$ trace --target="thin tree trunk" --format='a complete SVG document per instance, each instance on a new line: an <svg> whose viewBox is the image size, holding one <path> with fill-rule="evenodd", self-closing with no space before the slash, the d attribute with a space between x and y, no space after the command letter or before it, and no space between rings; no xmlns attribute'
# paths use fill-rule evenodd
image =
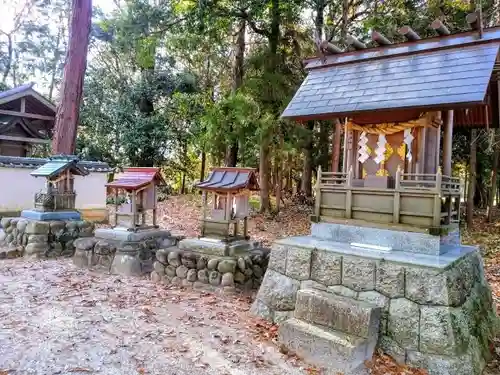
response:
<svg viewBox="0 0 500 375"><path fill-rule="evenodd" d="M490 192L489 195L488 214L487 218L489 223L493 221L493 215L495 204L495 198L497 190L497 177L499 157L500 150L497 144L498 138L497 130L495 128L494 133L494 150L492 158L491 184Z"/></svg>
<svg viewBox="0 0 500 375"><path fill-rule="evenodd" d="M57 109L55 121L55 129L52 146L52 150L53 154L71 154L75 153L77 130L79 115L79 110L82 94L84 76L86 68L90 28L91 24L92 4L91 0L73 0L67 57L64 69L64 74L61 89L61 102Z"/></svg>
<svg viewBox="0 0 500 375"><path fill-rule="evenodd" d="M203 181L205 177L206 161L206 152L203 150L201 154L201 164L200 177L200 181Z"/></svg>
<svg viewBox="0 0 500 375"><path fill-rule="evenodd" d="M276 195L275 193L276 199L276 211L279 212L281 207L282 194L283 172L283 165L282 161L283 149L284 140L283 135L280 131L280 138L279 145L276 156L277 174Z"/></svg>
<svg viewBox="0 0 500 375"><path fill-rule="evenodd" d="M469 183L467 201L467 226L471 229L473 222L474 198L476 188L476 179L477 149L477 130L472 128L471 133L470 148L469 179Z"/></svg>
<svg viewBox="0 0 500 375"><path fill-rule="evenodd" d="M9 74L12 66L13 54L13 45L12 36L11 34L3 33L7 38L7 61L5 65L5 67L2 78L2 83L5 84Z"/></svg>
<svg viewBox="0 0 500 375"><path fill-rule="evenodd" d="M269 167L268 163L269 155L269 147L268 140L264 139L261 142L259 156L260 160L259 165L260 189L260 213L269 212L271 209L269 194Z"/></svg>
<svg viewBox="0 0 500 375"><path fill-rule="evenodd" d="M233 65L233 71L232 94L234 95L242 85L244 76L245 41L246 25L246 20L244 19L239 20L237 36L235 46L235 57ZM233 140L227 147L225 165L231 167L235 167L237 164L239 144L238 138L233 135ZM230 133L234 132L232 125L230 125Z"/></svg>
<svg viewBox="0 0 500 375"><path fill-rule="evenodd" d="M332 169L331 167L332 172L338 172L339 170L340 157L341 147L341 138L342 128L341 123L339 119L335 119L334 122L335 123L334 136L332 154Z"/></svg>

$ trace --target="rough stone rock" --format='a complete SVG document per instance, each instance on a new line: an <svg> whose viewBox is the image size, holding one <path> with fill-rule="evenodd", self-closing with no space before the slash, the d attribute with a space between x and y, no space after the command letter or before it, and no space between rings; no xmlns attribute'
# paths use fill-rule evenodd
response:
<svg viewBox="0 0 500 375"><path fill-rule="evenodd" d="M162 281L162 275L161 275L155 271L152 271L151 274L151 280L156 283L158 283Z"/></svg>
<svg viewBox="0 0 500 375"><path fill-rule="evenodd" d="M12 218L5 217L1 219L0 222L1 225L4 230L11 225Z"/></svg>
<svg viewBox="0 0 500 375"><path fill-rule="evenodd" d="M42 243L47 243L48 241L48 235L42 234L36 235L38 234L33 234L28 236L28 244Z"/></svg>
<svg viewBox="0 0 500 375"><path fill-rule="evenodd" d="M246 255L244 258L245 262L247 268L251 268L253 265L252 261L250 256Z"/></svg>
<svg viewBox="0 0 500 375"><path fill-rule="evenodd" d="M389 305L390 299L384 295L378 292L374 291L367 291L365 292L359 292L358 296L358 300L368 302L376 306L381 308L384 312L388 313L389 309Z"/></svg>
<svg viewBox="0 0 500 375"><path fill-rule="evenodd" d="M474 265L472 256L469 256L462 259L450 269L446 271L447 279L447 293L448 301L447 305L452 306L460 306L464 303L472 288L475 282L474 277Z"/></svg>
<svg viewBox="0 0 500 375"><path fill-rule="evenodd" d="M159 249L158 251L157 249L155 256L158 261L165 265L168 264L168 260L167 259L168 253L167 251L163 249Z"/></svg>
<svg viewBox="0 0 500 375"><path fill-rule="evenodd" d="M254 284L253 279L250 279L243 283L243 284L241 288L244 290L248 291L252 289Z"/></svg>
<svg viewBox="0 0 500 375"><path fill-rule="evenodd" d="M316 250L312 252L311 265L311 279L327 286L337 285L341 283L342 261L342 257L339 255L327 250Z"/></svg>
<svg viewBox="0 0 500 375"><path fill-rule="evenodd" d="M195 269L189 269L189 270L186 277L189 282L193 282L197 280L197 270Z"/></svg>
<svg viewBox="0 0 500 375"><path fill-rule="evenodd" d="M261 267L261 266L257 265L253 265L252 268L253 274L258 278L262 277L264 273Z"/></svg>
<svg viewBox="0 0 500 375"><path fill-rule="evenodd" d="M336 286L331 286L327 288L328 291L341 296L352 298L356 299L359 293L347 287L340 285L334 285ZM320 288L315 288L318 289Z"/></svg>
<svg viewBox="0 0 500 375"><path fill-rule="evenodd" d="M24 233L22 239L22 245L25 246L27 245L29 236L28 235Z"/></svg>
<svg viewBox="0 0 500 375"><path fill-rule="evenodd" d="M26 228L26 233L29 234L48 234L50 231L50 226L49 222L37 221L29 221L29 222Z"/></svg>
<svg viewBox="0 0 500 375"><path fill-rule="evenodd" d="M419 305L411 301L404 298L400 298L396 299L392 299L390 303L388 325L387 330L388 336L394 340L403 347L408 350L417 350L419 341L419 322L420 312Z"/></svg>
<svg viewBox="0 0 500 375"><path fill-rule="evenodd" d="M210 259L207 264L208 271L209 270L216 270L218 266L219 260L220 259Z"/></svg>
<svg viewBox="0 0 500 375"><path fill-rule="evenodd" d="M182 279L181 282L181 286L185 287L186 288L192 288L193 286L193 282L190 281L186 279Z"/></svg>
<svg viewBox="0 0 500 375"><path fill-rule="evenodd" d="M13 232L14 228L13 226L7 226L9 227L4 227L4 229L5 233L10 234Z"/></svg>
<svg viewBox="0 0 500 375"><path fill-rule="evenodd" d="M168 277L172 278L176 276L176 267L175 267L171 265L167 265L165 268L165 273Z"/></svg>
<svg viewBox="0 0 500 375"><path fill-rule="evenodd" d="M461 354L465 352L469 344L470 334L465 315L461 308L456 308L441 306L422 306L420 318L420 351L424 353L453 356Z"/></svg>
<svg viewBox="0 0 500 375"><path fill-rule="evenodd" d="M293 311L275 311L274 314L274 323L279 324L291 318L293 318Z"/></svg>
<svg viewBox="0 0 500 375"><path fill-rule="evenodd" d="M14 238L14 236L10 233L6 235L5 239L5 243L9 244L13 242Z"/></svg>
<svg viewBox="0 0 500 375"><path fill-rule="evenodd" d="M223 295L232 295L236 293L236 288L233 286L224 286L222 289Z"/></svg>
<svg viewBox="0 0 500 375"><path fill-rule="evenodd" d="M181 264L190 269L196 269L197 267L197 261L195 256L191 254L181 255Z"/></svg>
<svg viewBox="0 0 500 375"><path fill-rule="evenodd" d="M33 244L28 244L25 248L25 254L30 255L40 254L42 255L46 253L50 249L48 244L47 243L41 244L43 243L31 243Z"/></svg>
<svg viewBox="0 0 500 375"><path fill-rule="evenodd" d="M251 256L251 259L253 264L257 264L261 265L263 262L262 256L259 254L255 254Z"/></svg>
<svg viewBox="0 0 500 375"><path fill-rule="evenodd" d="M50 231L51 233L57 236L59 236L63 234L66 228L66 223L62 221L51 221L50 223L49 221Z"/></svg>
<svg viewBox="0 0 500 375"><path fill-rule="evenodd" d="M324 285L313 280L304 280L306 281L301 281L300 285L300 289L316 289L320 290L327 291L327 287Z"/></svg>
<svg viewBox="0 0 500 375"><path fill-rule="evenodd" d="M169 264L175 267L177 267L181 265L181 261L179 253L175 251L171 251L173 252L168 253L167 259Z"/></svg>
<svg viewBox="0 0 500 375"><path fill-rule="evenodd" d="M378 342L378 346L382 351L390 356L400 365L404 365L406 361L406 353L405 349L400 346L396 341L387 336L380 336Z"/></svg>
<svg viewBox="0 0 500 375"><path fill-rule="evenodd" d="M220 284L221 280L221 274L217 271L210 271L209 276L209 283L214 286L218 286Z"/></svg>
<svg viewBox="0 0 500 375"><path fill-rule="evenodd" d="M80 268L87 268L89 265L89 254L88 252L84 250L80 250L76 249L72 259L74 265Z"/></svg>
<svg viewBox="0 0 500 375"><path fill-rule="evenodd" d="M236 271L234 275L234 282L239 284L243 284L245 282L246 278L245 274L239 271Z"/></svg>
<svg viewBox="0 0 500 375"><path fill-rule="evenodd" d="M157 261L156 260L153 264L154 271L160 276L163 276L165 273L165 266L161 263Z"/></svg>
<svg viewBox="0 0 500 375"><path fill-rule="evenodd" d="M365 291L374 290L375 286L375 261L354 257L343 257L342 274L342 284L357 291Z"/></svg>
<svg viewBox="0 0 500 375"><path fill-rule="evenodd" d="M461 358L426 354L414 351L407 351L407 364L413 367L425 368L429 374L446 375L478 375L479 373L474 370L472 362L465 356Z"/></svg>
<svg viewBox="0 0 500 375"><path fill-rule="evenodd" d="M236 269L236 261L232 260L224 259L220 261L217 268L218 270L221 274L230 273L234 273Z"/></svg>
<svg viewBox="0 0 500 375"><path fill-rule="evenodd" d="M175 238L162 238L164 239L159 239L158 247L161 249L165 249L176 245L176 241Z"/></svg>
<svg viewBox="0 0 500 375"><path fill-rule="evenodd" d="M19 248L15 247L17 248L7 249L6 252L6 258L8 259L12 259L20 257L22 254L20 250L19 252Z"/></svg>
<svg viewBox="0 0 500 375"><path fill-rule="evenodd" d="M274 315L272 310L262 301L258 299L255 299L250 309L250 312L252 315L260 317L268 321L272 322L274 318L273 314Z"/></svg>
<svg viewBox="0 0 500 375"><path fill-rule="evenodd" d="M286 271L287 251L287 247L283 245L277 244L273 244L270 257L268 268L270 269L284 274ZM261 264L261 258L256 255L252 257L253 264Z"/></svg>
<svg viewBox="0 0 500 375"><path fill-rule="evenodd" d="M448 305L448 290L446 273L443 271L436 271L428 269L413 267L408 267L406 270L406 298L420 304L425 304Z"/></svg>
<svg viewBox="0 0 500 375"><path fill-rule="evenodd" d="M207 268L207 261L208 261L206 257L202 256L200 257L199 257L196 264L196 268L199 270L201 270Z"/></svg>
<svg viewBox="0 0 500 375"><path fill-rule="evenodd" d="M245 272L246 268L246 264L244 258L240 258L242 257L238 258L237 263L238 267L241 272Z"/></svg>
<svg viewBox="0 0 500 375"><path fill-rule="evenodd" d="M51 250L50 248L50 252L52 253L52 256L61 256L63 251L63 247L61 243L57 242L54 242L50 244Z"/></svg>
<svg viewBox="0 0 500 375"><path fill-rule="evenodd" d="M297 280L306 280L310 278L311 262L311 257L312 249L301 248L295 247L289 247L287 252L286 267L286 275L293 278Z"/></svg>
<svg viewBox="0 0 500 375"><path fill-rule="evenodd" d="M140 276L142 273L142 269L140 259L131 252L121 252L117 251L113 260L110 270L112 274L116 274L126 276Z"/></svg>
<svg viewBox="0 0 500 375"><path fill-rule="evenodd" d="M79 249L80 250L92 250L97 241L95 238L79 238L75 240L74 243L75 248Z"/></svg>
<svg viewBox="0 0 500 375"><path fill-rule="evenodd" d="M5 259L7 256L7 254L5 250L1 249L0 250L0 259Z"/></svg>
<svg viewBox="0 0 500 375"><path fill-rule="evenodd" d="M234 286L234 277L232 273L228 272L223 274L221 280L221 286L225 287L228 286Z"/></svg>
<svg viewBox="0 0 500 375"><path fill-rule="evenodd" d="M252 269L248 268L246 268L244 272L244 275L248 278L252 277L254 274Z"/></svg>
<svg viewBox="0 0 500 375"><path fill-rule="evenodd" d="M205 284L208 284L209 282L209 272L207 269L203 269L198 271L197 276L199 281Z"/></svg>
<svg viewBox="0 0 500 375"><path fill-rule="evenodd" d="M17 222L17 226L18 231L22 233L25 232L26 228L28 224L28 221L22 219Z"/></svg>
<svg viewBox="0 0 500 375"><path fill-rule="evenodd" d="M391 298L404 297L405 293L405 271L404 267L388 262L382 261L377 264L376 271L376 276L375 289L379 292Z"/></svg>
<svg viewBox="0 0 500 375"><path fill-rule="evenodd" d="M5 241L5 239L7 235L5 232L6 231L0 230L0 243L4 241Z"/></svg>
<svg viewBox="0 0 500 375"><path fill-rule="evenodd" d="M266 304L270 308L273 310L280 310L282 311L293 310L295 305L297 292L300 288L300 282L270 269L269 268L265 275L257 295L257 298Z"/></svg>
<svg viewBox="0 0 500 375"><path fill-rule="evenodd" d="M177 277L182 278L186 278L187 276L188 270L189 270L186 266L182 265L176 268L176 273Z"/></svg>

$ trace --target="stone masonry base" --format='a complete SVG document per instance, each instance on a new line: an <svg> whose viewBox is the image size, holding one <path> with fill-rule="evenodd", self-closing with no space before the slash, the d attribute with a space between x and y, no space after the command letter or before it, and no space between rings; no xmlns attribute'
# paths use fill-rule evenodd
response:
<svg viewBox="0 0 500 375"><path fill-rule="evenodd" d="M255 314L268 320L280 323L296 317L297 294L301 290L320 290L357 301L364 301L382 308L378 338L378 347L401 363L427 369L430 375L480 375L489 356L488 344L493 334L496 318L489 286L485 278L482 259L477 249L470 251L445 267L434 267L367 257L350 255L332 250L332 245L328 248L300 246L300 240L293 246L293 238L289 238L284 244L278 241L273 245L268 268L251 311Z"/></svg>
<svg viewBox="0 0 500 375"><path fill-rule="evenodd" d="M1 223L3 230L0 234L0 242L2 246L2 250L0 250L0 258L11 258L23 256L33 258L39 258L63 256L71 257L75 250L74 241L79 238L93 236L94 224L87 221L39 221L23 218L2 218Z"/></svg>

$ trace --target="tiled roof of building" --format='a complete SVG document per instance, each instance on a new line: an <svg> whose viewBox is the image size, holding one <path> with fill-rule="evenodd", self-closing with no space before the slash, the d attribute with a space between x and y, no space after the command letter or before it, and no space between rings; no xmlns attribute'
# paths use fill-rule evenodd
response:
<svg viewBox="0 0 500 375"><path fill-rule="evenodd" d="M16 157L6 156L0 156L0 167L13 168L20 168L35 169L47 163L51 159L39 158ZM80 165L88 171L93 172L108 173L112 171L112 170L107 163L103 162L83 161L79 161L78 165Z"/></svg>
<svg viewBox="0 0 500 375"><path fill-rule="evenodd" d="M196 185L196 187L202 190L225 191L232 191L248 189L251 190L258 190L259 188L254 168L239 168L221 167L219 168L215 168L211 171L206 180Z"/></svg>
<svg viewBox="0 0 500 375"><path fill-rule="evenodd" d="M130 190L136 190L148 185L153 182L157 184L163 182L161 175L160 168L152 168L145 167L141 168L137 167L138 168L125 168L123 172L117 175L114 180L106 185L107 188L123 189Z"/></svg>

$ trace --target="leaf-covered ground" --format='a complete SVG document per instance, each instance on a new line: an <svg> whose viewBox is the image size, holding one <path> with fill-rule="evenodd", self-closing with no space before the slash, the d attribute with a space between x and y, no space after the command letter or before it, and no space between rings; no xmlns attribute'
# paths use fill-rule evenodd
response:
<svg viewBox="0 0 500 375"><path fill-rule="evenodd" d="M67 375L90 374L227 375L322 374L318 370L301 362L298 358L280 353L273 340L276 335L277 327L252 317L248 312L252 297L248 296L221 296L154 284L147 279L129 278L98 274L76 269L68 259L31 262L16 259L0 261L0 375L38 374L42 375L55 374ZM290 204L278 216L266 217L256 214L252 218L249 226L252 237L270 245L275 238L309 233L309 208ZM172 197L161 204L160 217L161 226L189 236L198 234L198 219L200 215L200 201L198 196ZM498 258L500 246L500 226L486 224L478 221L477 228L464 236L468 242L481 244L484 248L487 273L498 303L500 299L500 270ZM424 375L426 371L401 367L386 356L377 353L369 366L373 375ZM500 375L498 357L490 363L489 375ZM500 343L496 342L496 350L500 356Z"/></svg>

